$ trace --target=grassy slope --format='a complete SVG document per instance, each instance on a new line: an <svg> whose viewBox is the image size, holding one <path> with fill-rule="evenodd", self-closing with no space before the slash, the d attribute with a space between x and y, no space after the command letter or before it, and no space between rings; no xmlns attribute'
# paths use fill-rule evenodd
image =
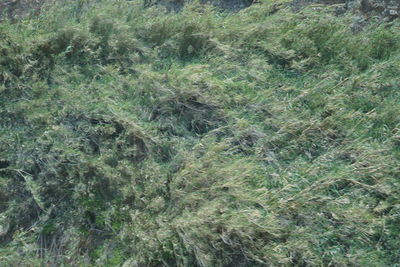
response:
<svg viewBox="0 0 400 267"><path fill-rule="evenodd" d="M400 204L399 200L400 120L400 83L399 22L381 26L374 24L358 35L353 35L349 28L351 17L334 17L324 10L306 9L296 15L276 1L265 1L237 14L225 15L193 4L178 14L166 14L155 8L143 9L141 3L118 1L78 1L64 6L57 6L37 18L14 24L0 24L0 262L2 266L36 265L41 262L101 266L177 265L182 266L258 266L393 266L400 261Z"/></svg>

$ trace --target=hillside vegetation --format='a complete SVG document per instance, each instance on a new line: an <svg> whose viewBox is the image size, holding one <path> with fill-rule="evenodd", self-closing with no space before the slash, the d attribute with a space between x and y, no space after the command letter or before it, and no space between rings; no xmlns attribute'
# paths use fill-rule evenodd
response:
<svg viewBox="0 0 400 267"><path fill-rule="evenodd" d="M0 25L0 266L380 266L400 266L400 24L398 20L385 23L373 19L357 35L351 30L352 14L336 16L332 6L307 6L295 12L285 1L262 0L236 13L222 12L211 6L189 3L179 12L168 12L161 6L146 6L142 1L99 0L57 2L44 7L40 15L15 22L3 21Z"/></svg>

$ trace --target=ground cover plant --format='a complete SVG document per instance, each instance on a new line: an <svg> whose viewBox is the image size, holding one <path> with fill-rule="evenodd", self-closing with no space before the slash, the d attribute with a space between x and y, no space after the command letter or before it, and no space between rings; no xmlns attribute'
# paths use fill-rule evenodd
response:
<svg viewBox="0 0 400 267"><path fill-rule="evenodd" d="M262 0L236 13L223 12L216 7L195 2L185 5L180 12L171 12L160 6L148 6L143 1L84 0L53 3L44 7L40 15L16 21L3 20L0 27L0 266L397 266L400 261L400 90L400 22L372 22L356 34L351 30L351 14L336 16L330 7L305 7L296 11L285 1Z"/></svg>

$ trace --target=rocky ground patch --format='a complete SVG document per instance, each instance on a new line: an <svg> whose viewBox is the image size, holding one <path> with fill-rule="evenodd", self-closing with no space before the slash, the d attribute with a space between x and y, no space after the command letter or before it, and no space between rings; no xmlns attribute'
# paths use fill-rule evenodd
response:
<svg viewBox="0 0 400 267"><path fill-rule="evenodd" d="M44 0L2 0L4 1L0 1L0 19L6 17L13 18L11 19L16 19L25 16L29 14L37 14L40 9L41 5L43 4Z"/></svg>

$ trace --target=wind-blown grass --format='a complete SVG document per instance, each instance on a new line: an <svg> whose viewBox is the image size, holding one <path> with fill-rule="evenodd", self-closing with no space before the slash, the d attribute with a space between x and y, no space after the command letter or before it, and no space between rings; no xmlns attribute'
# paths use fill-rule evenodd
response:
<svg viewBox="0 0 400 267"><path fill-rule="evenodd" d="M178 13L169 13L159 7L144 8L140 1L73 1L46 8L40 16L15 23L2 22L0 30L0 264L6 266L29 266L43 264L95 266L396 266L400 260L399 225L400 96L399 23L372 25L356 36L351 32L349 16L337 17L325 10L308 8L295 13L281 1L263 1L237 13L222 13L208 6L192 3Z"/></svg>

